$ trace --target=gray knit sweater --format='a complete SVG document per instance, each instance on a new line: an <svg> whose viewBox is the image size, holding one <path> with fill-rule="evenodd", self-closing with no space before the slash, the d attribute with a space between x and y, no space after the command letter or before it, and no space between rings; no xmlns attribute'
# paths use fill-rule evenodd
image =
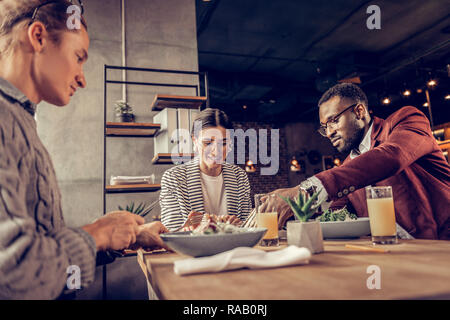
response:
<svg viewBox="0 0 450 320"><path fill-rule="evenodd" d="M36 123L33 117L36 107L26 96L4 79L0 78L0 299L52 299L58 297L65 289L68 276L67 269L69 265L77 265L81 270L81 285L86 286L93 281L95 269L96 246L92 237L82 229L65 227L61 208L61 198L53 166L49 155L37 134Z"/></svg>

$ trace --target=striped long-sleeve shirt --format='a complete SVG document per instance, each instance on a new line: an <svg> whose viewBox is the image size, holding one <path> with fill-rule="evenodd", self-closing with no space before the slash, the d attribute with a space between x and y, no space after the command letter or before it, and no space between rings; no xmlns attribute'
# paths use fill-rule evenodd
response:
<svg viewBox="0 0 450 320"><path fill-rule="evenodd" d="M187 163L173 167L166 171L162 177L160 198L161 214L162 223L170 230L176 229L182 226L191 211L204 212L204 205L198 157ZM225 192L227 200L227 209L229 215L235 215L244 221L247 217L251 210L250 186L246 172L236 165L225 163L222 170Z"/></svg>

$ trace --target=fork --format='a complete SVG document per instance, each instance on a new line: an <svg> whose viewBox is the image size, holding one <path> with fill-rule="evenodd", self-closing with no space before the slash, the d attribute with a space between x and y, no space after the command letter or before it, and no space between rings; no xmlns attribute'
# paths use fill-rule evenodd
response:
<svg viewBox="0 0 450 320"><path fill-rule="evenodd" d="M180 227L172 232L177 232L183 229L184 228L192 226L197 225L201 222L204 216L203 214L201 215L197 215L191 218L187 219L185 223Z"/></svg>

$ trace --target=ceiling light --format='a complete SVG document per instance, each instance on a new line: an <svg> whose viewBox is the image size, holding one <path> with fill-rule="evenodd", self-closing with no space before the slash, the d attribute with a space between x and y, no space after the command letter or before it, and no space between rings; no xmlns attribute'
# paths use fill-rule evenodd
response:
<svg viewBox="0 0 450 320"><path fill-rule="evenodd" d="M423 90L420 88L415 91L418 93L422 93Z"/></svg>
<svg viewBox="0 0 450 320"><path fill-rule="evenodd" d="M252 161L250 160L249 159L246 163L245 168L246 172L255 172L256 170L256 169Z"/></svg>
<svg viewBox="0 0 450 320"><path fill-rule="evenodd" d="M290 163L290 170L294 172L297 172L301 170L301 168L298 162L294 156Z"/></svg>
<svg viewBox="0 0 450 320"><path fill-rule="evenodd" d="M428 107L429 106L428 102L426 102L422 105L425 107Z"/></svg>
<svg viewBox="0 0 450 320"><path fill-rule="evenodd" d="M450 94L448 94L445 96L445 100L450 100Z"/></svg>
<svg viewBox="0 0 450 320"><path fill-rule="evenodd" d="M436 80L432 79L428 81L427 84L429 87L433 87L437 85L437 84Z"/></svg>
<svg viewBox="0 0 450 320"><path fill-rule="evenodd" d="M333 161L333 162L335 165L336 166L340 166L341 164L341 160L339 158L335 158Z"/></svg>
<svg viewBox="0 0 450 320"><path fill-rule="evenodd" d="M385 97L382 101L382 103L388 105L386 104L390 104L391 100L387 97Z"/></svg>
<svg viewBox="0 0 450 320"><path fill-rule="evenodd" d="M405 90L404 90L402 94L404 95L402 96L406 96L406 97L411 95L411 91L407 89Z"/></svg>

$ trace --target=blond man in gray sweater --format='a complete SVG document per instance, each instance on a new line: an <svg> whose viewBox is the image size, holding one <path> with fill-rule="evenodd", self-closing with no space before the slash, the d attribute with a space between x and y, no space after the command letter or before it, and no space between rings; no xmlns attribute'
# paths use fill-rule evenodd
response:
<svg viewBox="0 0 450 320"><path fill-rule="evenodd" d="M97 252L110 249L121 250L131 245L152 246L164 246L158 234L167 230L160 222L146 225L141 217L124 211L111 212L90 224L77 229L65 226L61 209L61 197L51 159L37 134L34 116L37 104L42 101L59 106L67 105L75 91L87 85L83 72L83 66L88 57L89 40L86 22L82 16L71 24L75 27L70 29L68 7L72 5L69 1L11 0L0 0L0 299L51 299L59 297L65 289L68 275L66 270L70 266L77 266L80 271L82 288L88 285L94 280Z"/></svg>

